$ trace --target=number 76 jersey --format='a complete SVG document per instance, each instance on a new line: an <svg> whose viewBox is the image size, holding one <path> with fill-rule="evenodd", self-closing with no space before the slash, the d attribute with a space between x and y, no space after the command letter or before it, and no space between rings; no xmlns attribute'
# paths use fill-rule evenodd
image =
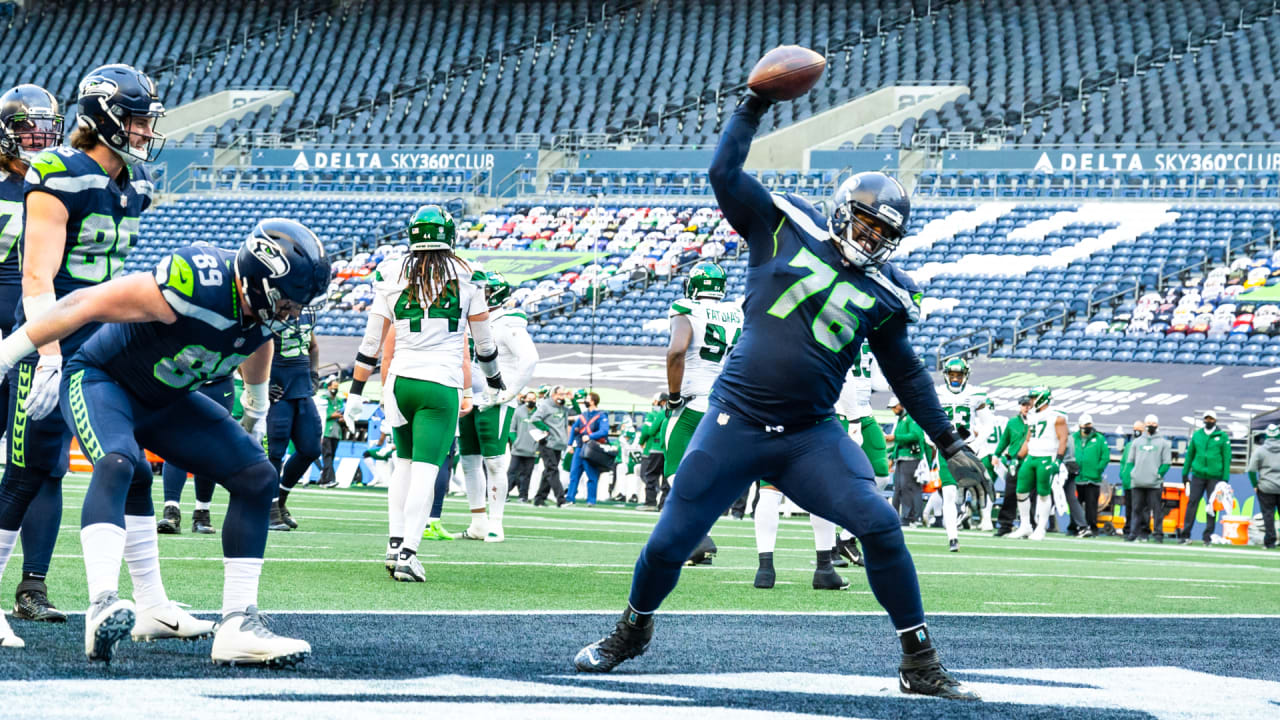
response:
<svg viewBox="0 0 1280 720"><path fill-rule="evenodd" d="M70 361L68 367L83 364L101 368L148 407L161 407L210 381L226 378L253 352L273 337L264 325L246 319L235 288L234 251L204 245L181 248L162 260L153 273L162 296L177 317L175 322L112 323L101 326Z"/></svg>
<svg viewBox="0 0 1280 720"><path fill-rule="evenodd" d="M405 270L410 259L406 257L382 261L375 271L374 280L375 295L370 313L393 321L396 337L391 374L459 388L463 387L462 363L464 358L466 319L487 309L482 290L477 283L484 280L484 273L473 271L461 261L455 260L453 265L454 277L446 282L443 291L425 308L406 279Z"/></svg>
<svg viewBox="0 0 1280 720"><path fill-rule="evenodd" d="M685 354L684 374L680 391L682 395L691 397L688 407L693 410L706 412L708 404L708 398L713 385L724 366L724 362L740 339L743 325L743 313L736 304L702 299L686 299L674 300L668 314L669 318L685 316L692 326L692 338Z"/></svg>

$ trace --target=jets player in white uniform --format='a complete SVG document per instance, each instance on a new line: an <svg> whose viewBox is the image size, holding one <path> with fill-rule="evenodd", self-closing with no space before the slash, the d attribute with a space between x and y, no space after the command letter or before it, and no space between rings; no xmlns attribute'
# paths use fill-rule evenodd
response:
<svg viewBox="0 0 1280 720"><path fill-rule="evenodd" d="M1021 526L1007 537L1044 540L1052 508L1052 489L1064 459L1069 441L1069 434L1066 414L1050 407L1052 391L1042 386L1031 390L1032 408L1026 419L1028 430L1018 457L1025 457L1019 468L1016 488ZM1030 493L1034 490L1037 495L1036 522L1033 531L1030 514Z"/></svg>
<svg viewBox="0 0 1280 720"><path fill-rule="evenodd" d="M520 389L531 380L539 356L529 332L527 317L521 310L505 306L511 295L511 287L499 272L486 272L484 290L490 314L490 324L499 354L499 364L508 388L496 397L496 405L484 405L482 372L475 366L471 374L473 391L482 393L473 411L459 420L459 451L471 513L471 525L458 537L493 542L504 542L503 519L508 486L507 469L509 461L507 442L515 412L515 399ZM486 518L486 492L488 513Z"/></svg>
<svg viewBox="0 0 1280 720"><path fill-rule="evenodd" d="M424 582L426 576L416 553L431 509L438 469L446 460L457 422L462 393L471 394L465 382L462 360L466 357L466 331L470 329L480 370L485 375L489 405L504 388L498 365L498 351L489 326L489 315L479 283L485 280L452 252L456 231L452 216L440 206L428 205L419 208L408 222L410 255L381 263L374 276L375 296L366 330L357 354L353 380L343 417L351 429L362 411L362 388L374 369L383 340L394 326L395 346L390 371L390 388L400 423L392 426L398 459L388 490L389 539L386 557L387 570L399 581Z"/></svg>
<svg viewBox="0 0 1280 720"><path fill-rule="evenodd" d="M978 447L989 432L990 414L985 411L986 395L968 386L970 369L964 358L950 358L943 366L944 385L947 391L938 395L944 410L971 449ZM933 517L930 507L940 502L944 527L947 533L950 552L957 552L959 523L956 480L944 460L939 463L940 490L930 500L925 512L926 517Z"/></svg>
<svg viewBox="0 0 1280 720"><path fill-rule="evenodd" d="M985 400L980 412L982 416L980 420L981 424L989 429L984 434L978 435L973 447L980 460L987 468L988 475L982 487L981 510L982 515L980 529L984 531L990 531L994 529L991 517L994 499L994 478L1004 470L997 470L998 459L994 455L1008 418L996 415L994 401L980 393Z"/></svg>

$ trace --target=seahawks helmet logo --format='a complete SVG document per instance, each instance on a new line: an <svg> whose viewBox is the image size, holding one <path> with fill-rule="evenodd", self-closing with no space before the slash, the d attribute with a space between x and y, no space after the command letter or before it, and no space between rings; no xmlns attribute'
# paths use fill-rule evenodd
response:
<svg viewBox="0 0 1280 720"><path fill-rule="evenodd" d="M278 278L287 274L290 269L290 264L279 245L267 238L253 236L247 239L247 243L250 253L268 269L271 278Z"/></svg>
<svg viewBox="0 0 1280 720"><path fill-rule="evenodd" d="M79 96L96 95L100 95L109 97L115 94L118 88L117 83L111 79L100 76L91 76L84 79L79 88Z"/></svg>

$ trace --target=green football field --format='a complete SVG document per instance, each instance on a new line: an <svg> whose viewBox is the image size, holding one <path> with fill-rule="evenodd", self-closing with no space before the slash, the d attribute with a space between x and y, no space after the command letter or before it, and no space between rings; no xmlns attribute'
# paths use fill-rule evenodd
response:
<svg viewBox="0 0 1280 720"><path fill-rule="evenodd" d="M393 583L382 568L386 528L386 502L383 490L307 490L295 491L288 504L302 527L292 532L270 534L259 605L274 611L459 611L620 610L625 603L635 558L658 516L622 506L538 508L518 503L508 504L505 544L468 541L424 542L420 552L429 577L425 584ZM906 531L919 574L927 611L994 614L1280 614L1280 553L1253 548L1128 544L1112 537L1083 540L1053 537L1039 543L998 538L979 532L961 532L961 553L949 554L942 529ZM841 570L852 582L847 591L815 591L809 586L814 557L811 532L806 518L782 519L776 556L779 585L768 591L752 588L756 559L751 521L722 518L711 534L720 548L713 565L686 569L665 610L879 612L860 568ZM222 573L220 536L195 536L188 532L192 488L187 488L184 534L160 537L162 567L170 597L202 611L220 607ZM69 476L65 482L65 514L49 582L51 599L66 611L84 611L87 601L78 530L79 509L87 483L86 476ZM445 503L445 525L457 532L468 523L465 499L450 496ZM11 597L20 575L21 555L15 555L0 587L0 600ZM215 526L225 511L225 492L219 489L213 508ZM129 591L128 573L122 570L122 595ZM161 507L160 482L156 478L156 508Z"/></svg>

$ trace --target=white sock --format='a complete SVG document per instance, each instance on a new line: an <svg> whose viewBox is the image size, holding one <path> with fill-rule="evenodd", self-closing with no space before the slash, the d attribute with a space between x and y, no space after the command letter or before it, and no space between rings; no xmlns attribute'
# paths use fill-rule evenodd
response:
<svg viewBox="0 0 1280 720"><path fill-rule="evenodd" d="M164 501L164 507L169 507L171 506L176 508L180 508L180 503L176 501Z"/></svg>
<svg viewBox="0 0 1280 720"><path fill-rule="evenodd" d="M224 581L222 611L224 617L233 612L243 612L247 607L257 604L259 580L264 560L260 558L224 558Z"/></svg>
<svg viewBox="0 0 1280 720"><path fill-rule="evenodd" d="M19 535L19 531L0 530L0 578L2 578L5 569L18 540Z"/></svg>
<svg viewBox="0 0 1280 720"><path fill-rule="evenodd" d="M1052 510L1052 497L1049 495L1039 495L1037 499L1036 528L1038 530L1042 529L1047 532L1047 526Z"/></svg>
<svg viewBox="0 0 1280 720"><path fill-rule="evenodd" d="M1030 509L1030 500L1028 495L1027 499L1018 498L1018 509L1020 525L1030 527L1031 520Z"/></svg>
<svg viewBox="0 0 1280 720"><path fill-rule="evenodd" d="M414 461L410 467L410 479L403 517L404 542L402 548L416 552L422 539L434 497L434 486L439 467L433 464Z"/></svg>
<svg viewBox="0 0 1280 720"><path fill-rule="evenodd" d="M157 528L154 518L150 516L137 516L125 515L126 535L123 557L127 564L133 584L133 594L136 607L141 610L169 604L163 584L160 571Z"/></svg>
<svg viewBox="0 0 1280 720"><path fill-rule="evenodd" d="M405 537L405 505L410 485L411 463L408 459L398 459L393 462L393 469L388 488L389 537Z"/></svg>
<svg viewBox="0 0 1280 720"><path fill-rule="evenodd" d="M956 486L947 485L940 488L943 519L943 523L949 540L954 539L958 539L958 521L956 501Z"/></svg>
<svg viewBox="0 0 1280 720"><path fill-rule="evenodd" d="M930 496L924 508L923 517L928 525L932 526L932 522L940 510L941 496L941 492L935 491Z"/></svg>
<svg viewBox="0 0 1280 720"><path fill-rule="evenodd" d="M886 488L890 481L890 476L875 476L874 479L878 490L882 491Z"/></svg>
<svg viewBox="0 0 1280 720"><path fill-rule="evenodd" d="M126 530L111 523L95 523L82 528L80 533L85 565L90 603L104 592L118 592L120 569L126 543Z"/></svg>
<svg viewBox="0 0 1280 720"><path fill-rule="evenodd" d="M846 542L854 538L854 535L850 531L846 529L842 529L839 535L839 539Z"/></svg>
<svg viewBox="0 0 1280 720"><path fill-rule="evenodd" d="M490 520L499 530L503 524L505 506L509 488L507 472L509 459L505 456L488 457L483 460L488 478L488 515Z"/></svg>
<svg viewBox="0 0 1280 720"><path fill-rule="evenodd" d="M819 551L830 550L834 548L836 544L836 529L834 523L811 513L810 516L811 525L813 530L815 545L815 549Z"/></svg>
<svg viewBox="0 0 1280 720"><path fill-rule="evenodd" d="M484 470L483 458L478 455L465 455L460 458L461 467L465 476L464 483L469 506L473 510L485 508L486 480Z"/></svg>
<svg viewBox="0 0 1280 720"><path fill-rule="evenodd" d="M754 522L757 553L774 552L779 524L779 509L783 499L783 495L779 491L762 489L759 493L759 498L755 511Z"/></svg>
<svg viewBox="0 0 1280 720"><path fill-rule="evenodd" d="M195 501L195 510L202 511L211 509L211 502L207 502Z"/></svg>

